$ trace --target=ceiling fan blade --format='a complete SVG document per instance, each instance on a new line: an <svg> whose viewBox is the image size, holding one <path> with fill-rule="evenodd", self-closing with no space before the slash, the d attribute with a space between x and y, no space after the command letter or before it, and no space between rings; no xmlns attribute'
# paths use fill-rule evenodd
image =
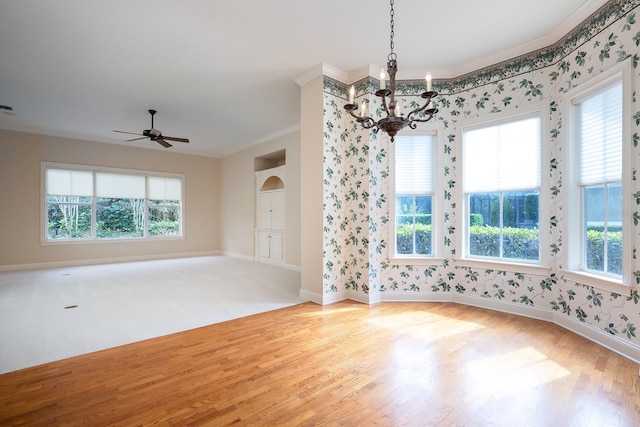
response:
<svg viewBox="0 0 640 427"><path fill-rule="evenodd" d="M142 134L138 133L127 132L125 131L113 130L114 132L128 134L134 135L138 135L143 136Z"/></svg>
<svg viewBox="0 0 640 427"><path fill-rule="evenodd" d="M137 141L138 140L146 139L149 137L141 136L143 137L136 138L125 140L125 142Z"/></svg>
<svg viewBox="0 0 640 427"><path fill-rule="evenodd" d="M163 134L162 138L168 140L179 142L189 143L189 139L187 138L177 138L179 137L164 136Z"/></svg>
<svg viewBox="0 0 640 427"><path fill-rule="evenodd" d="M165 141L164 140L163 138L159 138L155 141L157 142L161 145L166 148L168 148L172 146L171 144Z"/></svg>

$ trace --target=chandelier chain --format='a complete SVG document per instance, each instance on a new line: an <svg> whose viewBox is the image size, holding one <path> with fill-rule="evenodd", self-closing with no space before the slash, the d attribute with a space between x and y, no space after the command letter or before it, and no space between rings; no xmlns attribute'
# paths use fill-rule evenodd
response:
<svg viewBox="0 0 640 427"><path fill-rule="evenodd" d="M391 5L390 12L390 56L393 56L394 52L394 7L393 9L394 4L394 0L390 0L390 7Z"/></svg>

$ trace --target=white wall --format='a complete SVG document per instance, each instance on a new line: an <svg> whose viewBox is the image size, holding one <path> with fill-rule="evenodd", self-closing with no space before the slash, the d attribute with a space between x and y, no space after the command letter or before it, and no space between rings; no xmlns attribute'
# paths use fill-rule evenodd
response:
<svg viewBox="0 0 640 427"><path fill-rule="evenodd" d="M323 284L323 157L323 122L324 118L323 107L323 76L306 83L301 87L301 227L301 269L301 296L308 298L318 303L322 302Z"/></svg>
<svg viewBox="0 0 640 427"><path fill-rule="evenodd" d="M0 181L2 185L0 192L0 269L9 269L109 262L131 259L141 259L210 254L220 250L218 220L219 195L218 190L219 160L214 158L180 154L174 152L85 141L0 130ZM41 161L178 173L185 174L184 217L184 239L141 241L131 240L125 241L46 245L41 244Z"/></svg>

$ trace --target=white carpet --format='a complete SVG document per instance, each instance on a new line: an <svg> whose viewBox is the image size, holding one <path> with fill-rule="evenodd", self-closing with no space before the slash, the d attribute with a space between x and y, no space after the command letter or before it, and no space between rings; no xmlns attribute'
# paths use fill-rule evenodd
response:
<svg viewBox="0 0 640 427"><path fill-rule="evenodd" d="M293 305L303 302L299 295L301 273L275 266L220 256L164 260L0 273L0 374L74 356Z"/></svg>

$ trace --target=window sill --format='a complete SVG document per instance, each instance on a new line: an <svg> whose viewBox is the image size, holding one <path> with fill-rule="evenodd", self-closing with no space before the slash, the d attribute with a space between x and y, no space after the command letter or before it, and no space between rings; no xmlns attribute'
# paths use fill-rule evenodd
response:
<svg viewBox="0 0 640 427"><path fill-rule="evenodd" d="M70 245L104 244L122 243L147 242L175 240L183 240L185 236L151 236L153 237L139 238L115 238L93 239L71 239L49 240L41 240L41 246Z"/></svg>
<svg viewBox="0 0 640 427"><path fill-rule="evenodd" d="M563 278L577 283L589 286L605 291L620 294L626 296L630 295L635 286L622 283L622 281L581 271L574 271L560 270Z"/></svg>
<svg viewBox="0 0 640 427"><path fill-rule="evenodd" d="M468 258L461 258L456 260L456 263L477 268L489 269L519 273L537 275L548 275L551 268L538 264L522 263L508 262L496 260Z"/></svg>
<svg viewBox="0 0 640 427"><path fill-rule="evenodd" d="M444 258L428 257L394 257L389 259L390 265L426 265L433 266L440 265L444 262Z"/></svg>

